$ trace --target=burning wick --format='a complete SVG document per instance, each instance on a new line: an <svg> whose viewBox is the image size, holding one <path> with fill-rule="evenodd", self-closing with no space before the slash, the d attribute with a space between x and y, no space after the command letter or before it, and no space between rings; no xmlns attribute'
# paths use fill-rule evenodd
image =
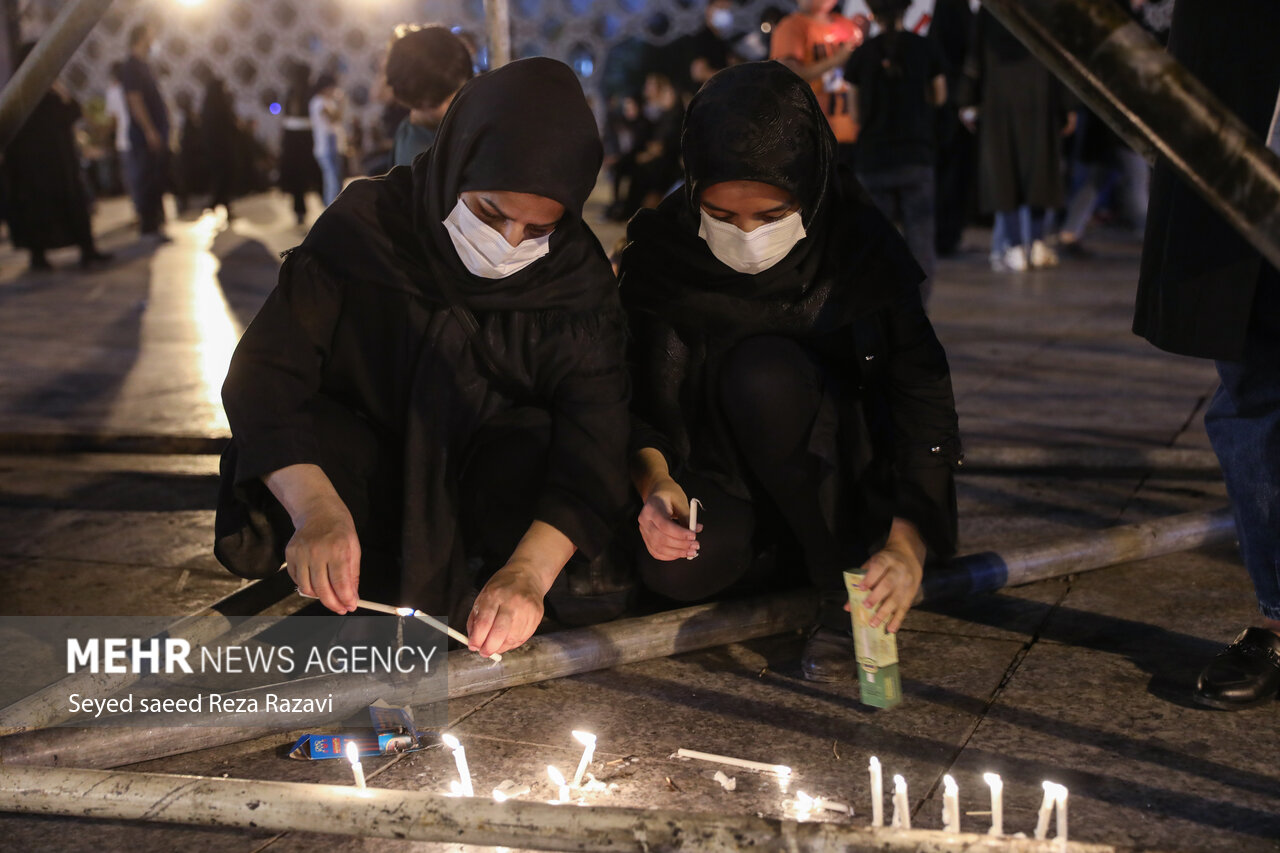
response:
<svg viewBox="0 0 1280 853"><path fill-rule="evenodd" d="M990 788L992 819L988 834L995 836L1003 835L1002 795L1003 783L1001 777L996 773L984 773L983 778Z"/></svg>
<svg viewBox="0 0 1280 853"><path fill-rule="evenodd" d="M473 797L474 793L471 776L467 762L464 749L456 737L451 734L446 733L441 735L442 742L452 750L458 772L461 792L464 797Z"/></svg>
<svg viewBox="0 0 1280 853"><path fill-rule="evenodd" d="M567 804L570 800L570 789L563 774L554 766L548 765L547 770L547 774L553 785L558 786L558 802Z"/></svg>
<svg viewBox="0 0 1280 853"><path fill-rule="evenodd" d="M906 829L911 829L907 783L902 775L894 775L894 781L895 789L893 797L893 807L892 826L897 828Z"/></svg>
<svg viewBox="0 0 1280 853"><path fill-rule="evenodd" d="M415 618L435 629L446 634L463 645L470 646L470 640L466 635L432 617L413 608L405 607L395 607L362 599L358 599L357 608L404 617ZM501 662L502 655L495 653L487 657L496 662ZM305 598L314 599L318 596L307 595L299 591L299 595Z"/></svg>
<svg viewBox="0 0 1280 853"><path fill-rule="evenodd" d="M1050 818L1053 810L1057 785L1049 780L1042 783L1044 795L1039 811L1034 836L1036 840L1044 840L1047 836Z"/></svg>
<svg viewBox="0 0 1280 853"><path fill-rule="evenodd" d="M349 760L354 778L355 787L362 790L366 788L366 783L362 765L360 761L360 749L357 743L349 740L346 745L345 750L346 756Z"/></svg>
<svg viewBox="0 0 1280 853"><path fill-rule="evenodd" d="M584 750L573 780L572 786L576 788L581 787L583 778L592 759L597 739L595 735L588 732L574 730L571 735L585 746Z"/></svg>
<svg viewBox="0 0 1280 853"><path fill-rule="evenodd" d="M872 804L872 827L883 827L883 782L881 765L877 757L871 756L869 764Z"/></svg>
<svg viewBox="0 0 1280 853"><path fill-rule="evenodd" d="M960 833L960 813L958 795L958 787L953 777L947 773L944 778L943 820L945 832Z"/></svg>

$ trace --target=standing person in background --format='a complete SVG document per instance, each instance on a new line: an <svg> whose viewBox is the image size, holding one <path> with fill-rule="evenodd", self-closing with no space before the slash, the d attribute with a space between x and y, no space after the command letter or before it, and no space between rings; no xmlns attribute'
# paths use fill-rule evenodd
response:
<svg viewBox="0 0 1280 853"><path fill-rule="evenodd" d="M227 220L233 219L231 200L237 186L237 161L242 153L243 145L241 141L242 131L231 101L231 97L221 78L213 77L207 83L201 111L202 140L204 147L211 194L209 206L215 210L220 204L225 208Z"/></svg>
<svg viewBox="0 0 1280 853"><path fill-rule="evenodd" d="M638 148L634 158L625 214L628 218L638 209L656 207L681 178L680 143L684 111L678 91L667 77L659 73L650 73L645 80L643 114L649 125L649 131L642 146Z"/></svg>
<svg viewBox="0 0 1280 853"><path fill-rule="evenodd" d="M937 235L936 245L938 253L944 256L951 255L959 249L964 229L973 211L973 195L977 170L975 134L959 120L959 105L964 98L965 83L964 70L972 37L974 14L969 0L936 0L927 38L939 46L947 67L947 102L937 115L939 126L936 171L937 196L936 213Z"/></svg>
<svg viewBox="0 0 1280 853"><path fill-rule="evenodd" d="M46 271L53 269L46 256L46 250L75 245L81 247L80 266L86 268L96 261L109 260L111 256L97 251L92 234L88 200L72 127L82 114L80 106L56 80L4 151L3 165L10 211L9 218L13 245L29 250L31 271ZM28 43L19 50L18 65L24 60L35 45Z"/></svg>
<svg viewBox="0 0 1280 853"><path fill-rule="evenodd" d="M1235 517L1241 553L1254 587L1260 613L1255 625L1247 628L1201 672L1192 698L1201 705L1230 711L1272 702L1280 692L1280 273L1164 162L1158 160L1154 175L1133 330L1161 349L1185 355L1215 359L1221 383L1205 415L1206 430L1220 462ZM1274 49L1280 38L1280 5L1270 0L1242 0L1225 4L1211 0L1179 0L1174 7L1169 52L1274 150L1280 154L1280 66Z"/></svg>
<svg viewBox="0 0 1280 853"><path fill-rule="evenodd" d="M134 26L129 35L129 56L121 66L121 79L130 113L130 151L126 161L128 179L134 195L141 235L163 242L169 239L160 231L164 219L163 198L170 172L169 114L149 62L155 42L152 27L145 23Z"/></svg>
<svg viewBox="0 0 1280 853"><path fill-rule="evenodd" d="M668 60L665 64L669 69L673 83L683 95L692 96L715 73L729 66L733 60L730 39L734 26L733 0L709 0L704 13L704 24L698 31L675 40L667 47Z"/></svg>
<svg viewBox="0 0 1280 853"><path fill-rule="evenodd" d="M104 97L105 111L114 121L114 149L116 157L113 171L120 179L126 192L133 198L132 188L124 177L124 164L127 159L130 146L129 139L130 127L128 106L123 86L120 79L123 62L114 62L110 67L110 80Z"/></svg>
<svg viewBox="0 0 1280 853"><path fill-rule="evenodd" d="M309 112L310 68L302 63L296 63L291 70L289 88L285 99L278 179L280 189L292 196L294 212L298 226L305 224L306 214L306 193L316 188L320 182L319 169L313 152L314 142Z"/></svg>
<svg viewBox="0 0 1280 853"><path fill-rule="evenodd" d="M884 32L863 43L852 55L843 72L851 87L854 121L861 129L857 167L860 181L886 216L900 225L909 248L927 277L920 285L922 300L927 304L936 267L935 187L936 131L935 112L946 100L945 62L935 43L903 29L903 16L911 0L868 0L869 9Z"/></svg>
<svg viewBox="0 0 1280 853"><path fill-rule="evenodd" d="M318 79L314 94L309 101L309 112L313 136L313 153L320 168L322 179L322 199L326 207L332 203L342 189L342 161L346 146L344 122L343 95L333 74L324 73Z"/></svg>
<svg viewBox="0 0 1280 853"><path fill-rule="evenodd" d="M1061 162L1062 137L1074 131L1075 114L1066 112L1062 87L1049 71L1006 29L984 8L978 15L975 44L966 73L972 77L980 99L978 129L980 165L980 198L983 209L996 214L990 257L993 270L1021 272L1033 267L1055 266L1059 259L1043 240L1046 211L1060 208L1065 200Z"/></svg>
<svg viewBox="0 0 1280 853"><path fill-rule="evenodd" d="M843 76L843 69L853 50L861 44L865 34L853 21L833 11L838 0L798 0L798 11L781 19L773 28L769 58L778 60L809 82L835 135L840 161L852 167L854 146L858 131L852 113L852 103L849 87Z"/></svg>
<svg viewBox="0 0 1280 853"><path fill-rule="evenodd" d="M455 94L473 75L472 57L466 45L445 26L399 26L387 54L385 73L386 82L395 100L411 111L395 129L392 151L392 166L412 165L413 159L434 143L439 125Z"/></svg>

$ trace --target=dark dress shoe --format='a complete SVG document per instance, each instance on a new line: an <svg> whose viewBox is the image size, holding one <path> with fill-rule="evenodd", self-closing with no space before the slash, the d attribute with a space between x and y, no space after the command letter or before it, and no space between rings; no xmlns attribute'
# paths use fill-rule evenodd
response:
<svg viewBox="0 0 1280 853"><path fill-rule="evenodd" d="M1198 704L1222 710L1236 710L1265 704L1273 700L1280 691L1280 636L1264 628L1252 627L1246 629L1201 672L1193 698Z"/></svg>
<svg viewBox="0 0 1280 853"><path fill-rule="evenodd" d="M853 639L851 634L822 627L818 627L813 630L805 644L801 658L802 674L806 680L818 682L835 682L856 680L858 670Z"/></svg>
<svg viewBox="0 0 1280 853"><path fill-rule="evenodd" d="M86 269L96 262L104 263L113 260L114 254L94 250L89 252L82 252L80 259L79 264L82 269Z"/></svg>

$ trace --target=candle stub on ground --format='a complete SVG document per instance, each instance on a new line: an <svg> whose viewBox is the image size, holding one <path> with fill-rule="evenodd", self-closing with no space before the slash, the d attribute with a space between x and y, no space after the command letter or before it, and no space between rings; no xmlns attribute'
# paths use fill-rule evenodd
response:
<svg viewBox="0 0 1280 853"><path fill-rule="evenodd" d="M860 697L862 703L881 708L892 708L902 701L896 636L887 632L884 624L874 628L870 624L871 612L863 603L868 593L858 588L865 577L863 573L844 571L844 577L850 602L852 628L859 673Z"/></svg>

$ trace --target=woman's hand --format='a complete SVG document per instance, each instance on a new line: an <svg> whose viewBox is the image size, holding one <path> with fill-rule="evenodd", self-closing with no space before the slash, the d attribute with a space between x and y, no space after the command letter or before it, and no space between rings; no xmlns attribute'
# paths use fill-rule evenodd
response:
<svg viewBox="0 0 1280 853"><path fill-rule="evenodd" d="M510 562L491 577L481 591L468 618L467 633L471 643L469 648L484 656L506 652L521 645L531 637L541 622L544 610L543 598L545 594L539 573Z"/></svg>
<svg viewBox="0 0 1280 853"><path fill-rule="evenodd" d="M319 500L302 514L285 552L287 570L297 585L300 593L318 598L327 607L337 613L353 612L357 607L361 549L353 520L346 506L335 497L330 500Z"/></svg>
<svg viewBox="0 0 1280 853"><path fill-rule="evenodd" d="M689 499L681 487L670 476L655 480L638 518L639 528L647 549L651 556L658 560L669 561L684 558L691 559L697 556L699 548L695 532L688 529L690 509ZM697 533L703 529L699 523Z"/></svg>
<svg viewBox="0 0 1280 853"><path fill-rule="evenodd" d="M914 524L904 519L895 518L885 547L870 558L860 569L866 574L860 588L869 592L862 605L873 612L869 623L874 627L886 623L888 633L896 633L913 603L922 581L923 565L927 549Z"/></svg>

